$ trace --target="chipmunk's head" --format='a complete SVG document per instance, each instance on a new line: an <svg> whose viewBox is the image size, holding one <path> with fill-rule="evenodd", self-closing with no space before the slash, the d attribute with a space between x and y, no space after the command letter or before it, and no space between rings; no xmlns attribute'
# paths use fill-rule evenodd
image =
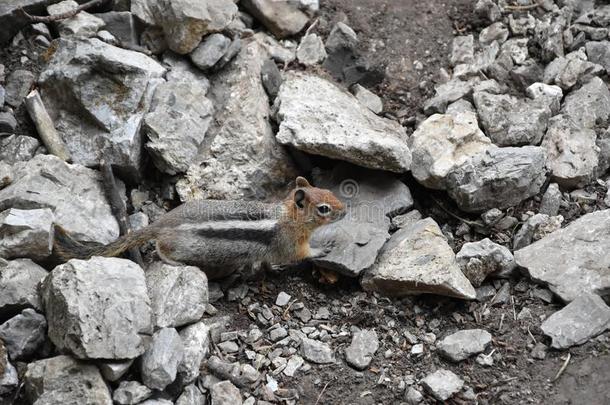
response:
<svg viewBox="0 0 610 405"><path fill-rule="evenodd" d="M346 212L344 204L329 190L311 186L305 178L297 176L295 189L291 192L287 200L290 206L289 213L294 216L297 221L305 224L313 228L336 221L344 217Z"/></svg>

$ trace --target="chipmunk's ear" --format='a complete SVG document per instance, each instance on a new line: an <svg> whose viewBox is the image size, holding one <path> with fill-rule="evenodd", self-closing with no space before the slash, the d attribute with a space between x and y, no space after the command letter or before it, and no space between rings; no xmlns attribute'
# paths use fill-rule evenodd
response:
<svg viewBox="0 0 610 405"><path fill-rule="evenodd" d="M301 189L297 189L294 194L294 200L296 205L300 208L304 208L306 195L305 191Z"/></svg>
<svg viewBox="0 0 610 405"><path fill-rule="evenodd" d="M303 177L299 176L296 179L296 187L300 188L304 188L311 187L311 186L307 180Z"/></svg>

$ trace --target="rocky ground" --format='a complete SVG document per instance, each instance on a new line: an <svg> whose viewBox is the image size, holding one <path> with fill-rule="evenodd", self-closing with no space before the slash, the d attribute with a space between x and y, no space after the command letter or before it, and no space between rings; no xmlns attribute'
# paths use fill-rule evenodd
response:
<svg viewBox="0 0 610 405"><path fill-rule="evenodd" d="M61 14L79 6L73 1L25 0L0 4L0 326L0 404L253 404L610 403L610 308L607 304L610 290L610 90L610 6L589 0L495 0L430 2L377 0L292 0L285 2L262 0L105 0L71 18L34 24L18 6L31 15ZM275 200L282 197L299 174L332 191L348 205L347 217L314 233L312 246L334 244L330 254L311 263L251 272L212 283L198 267L163 264L150 244L142 249L146 268L124 258L95 258L59 263L52 250L55 224L64 227L82 242L108 243L119 237L119 225L105 193L99 163L102 158L113 165L133 229L143 227L171 208L194 198ZM36 102L39 96L56 131L50 134ZM66 149L51 140L56 132Z"/></svg>

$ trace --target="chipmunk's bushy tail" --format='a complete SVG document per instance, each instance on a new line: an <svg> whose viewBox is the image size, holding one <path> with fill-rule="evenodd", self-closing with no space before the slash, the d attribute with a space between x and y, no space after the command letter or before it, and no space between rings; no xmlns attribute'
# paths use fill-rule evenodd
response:
<svg viewBox="0 0 610 405"><path fill-rule="evenodd" d="M131 248L139 246L154 238L155 232L153 228L147 227L123 236L114 241L106 245L95 243L85 243L75 240L65 229L58 225L55 225L55 235L54 239L53 252L55 256L64 262L74 258L81 259L87 259L93 256L99 256L112 257L117 256Z"/></svg>

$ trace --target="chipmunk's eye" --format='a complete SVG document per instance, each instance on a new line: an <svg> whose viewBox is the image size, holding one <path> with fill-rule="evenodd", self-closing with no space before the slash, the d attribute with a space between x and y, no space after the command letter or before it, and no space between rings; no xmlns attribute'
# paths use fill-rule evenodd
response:
<svg viewBox="0 0 610 405"><path fill-rule="evenodd" d="M330 214L332 210L330 206L326 204L321 204L317 206L318 213L322 216L326 216Z"/></svg>

